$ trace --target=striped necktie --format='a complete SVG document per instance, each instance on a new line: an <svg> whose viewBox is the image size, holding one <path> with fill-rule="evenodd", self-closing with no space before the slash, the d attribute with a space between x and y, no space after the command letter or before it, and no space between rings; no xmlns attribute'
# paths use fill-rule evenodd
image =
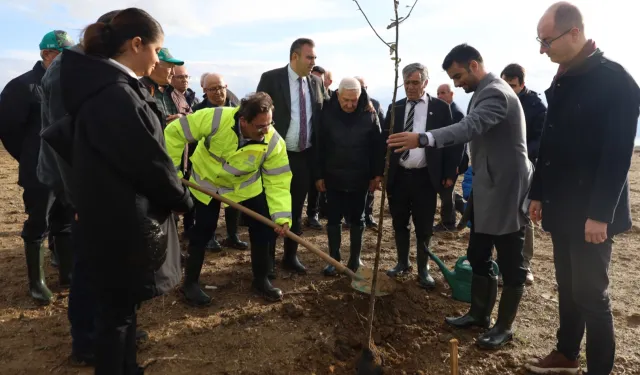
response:
<svg viewBox="0 0 640 375"><path fill-rule="evenodd" d="M404 128L404 132L412 132L413 130L413 126L415 111L415 107L418 102L420 102L420 100L410 100L409 102L411 106L410 107L409 112L406 119ZM405 161L409 158L410 150L405 150L401 155L401 160Z"/></svg>

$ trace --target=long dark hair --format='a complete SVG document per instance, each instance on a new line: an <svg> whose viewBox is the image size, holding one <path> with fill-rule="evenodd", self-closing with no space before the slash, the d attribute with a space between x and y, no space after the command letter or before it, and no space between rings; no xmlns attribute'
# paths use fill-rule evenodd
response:
<svg viewBox="0 0 640 375"><path fill-rule="evenodd" d="M97 22L88 26L84 31L83 44L84 50L86 54L105 58L112 58L120 54L121 48L126 41L139 36L144 44L157 41L164 33L160 24L144 10L136 8L128 8L118 12L109 23Z"/></svg>

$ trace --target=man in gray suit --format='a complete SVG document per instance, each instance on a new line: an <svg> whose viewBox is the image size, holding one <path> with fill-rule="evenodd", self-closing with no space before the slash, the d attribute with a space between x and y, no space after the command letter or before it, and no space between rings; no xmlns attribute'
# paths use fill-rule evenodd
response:
<svg viewBox="0 0 640 375"><path fill-rule="evenodd" d="M418 147L435 147L440 148L470 142L470 156L474 168L471 234L467 254L473 270L471 307L469 313L457 318L445 318L448 324L461 328L476 326L489 328L491 314L497 297L497 276L491 268L492 247L496 247L499 265L503 276L504 286L500 302L497 322L491 329L478 338L477 343L481 348L498 349L513 338L512 327L524 289L526 270L523 264L523 245L527 220L524 203L533 173L531 164L527 156L524 113L518 98L509 85L498 76L485 71L480 53L473 47L463 44L454 48L446 57L442 65L457 87L462 87L467 92L474 92L467 116L458 123L424 133L400 133L390 136L388 143L390 147L397 147L395 153Z"/></svg>

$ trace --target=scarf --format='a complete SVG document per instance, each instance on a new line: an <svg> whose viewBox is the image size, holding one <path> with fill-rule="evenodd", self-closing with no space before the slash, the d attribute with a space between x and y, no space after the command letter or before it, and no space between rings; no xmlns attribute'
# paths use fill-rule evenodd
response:
<svg viewBox="0 0 640 375"><path fill-rule="evenodd" d="M185 95L181 93L174 89L174 90L171 91L171 96L174 103L178 112L179 113L185 115L191 114L193 112L186 99Z"/></svg>
<svg viewBox="0 0 640 375"><path fill-rule="evenodd" d="M596 43L590 38L585 44L579 53L567 64L560 64L554 81L559 77L565 73L570 69L578 65L583 62L596 51Z"/></svg>

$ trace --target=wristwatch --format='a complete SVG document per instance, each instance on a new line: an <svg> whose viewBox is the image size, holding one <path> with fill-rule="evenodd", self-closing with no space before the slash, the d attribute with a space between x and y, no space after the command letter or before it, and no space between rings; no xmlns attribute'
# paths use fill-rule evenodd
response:
<svg viewBox="0 0 640 375"><path fill-rule="evenodd" d="M419 136L419 147L422 148L428 146L429 141L426 133L420 133Z"/></svg>

